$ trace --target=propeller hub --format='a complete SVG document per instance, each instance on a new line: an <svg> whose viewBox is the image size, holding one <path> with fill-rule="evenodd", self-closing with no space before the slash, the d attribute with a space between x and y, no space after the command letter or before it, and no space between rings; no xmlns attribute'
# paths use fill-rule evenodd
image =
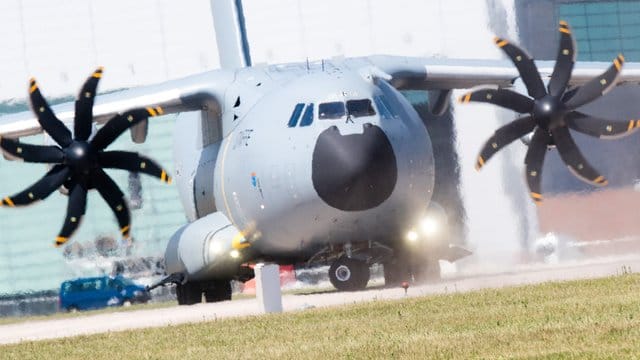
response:
<svg viewBox="0 0 640 360"><path fill-rule="evenodd" d="M64 150L66 164L77 172L88 173L91 168L95 166L96 160L95 152L89 143L85 141L79 141L75 140Z"/></svg>
<svg viewBox="0 0 640 360"><path fill-rule="evenodd" d="M548 129L552 124L552 119L561 119L563 114L566 112L566 108L562 102L559 97L555 97L550 95L545 96L535 101L535 102L532 114L534 118L541 127Z"/></svg>

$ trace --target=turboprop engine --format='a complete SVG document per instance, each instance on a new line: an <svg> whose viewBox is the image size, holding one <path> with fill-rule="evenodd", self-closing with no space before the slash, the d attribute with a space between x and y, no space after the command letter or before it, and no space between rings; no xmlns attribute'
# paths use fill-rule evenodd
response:
<svg viewBox="0 0 640 360"><path fill-rule="evenodd" d="M239 229L233 225L225 215L219 212L215 212L188 224L180 228L171 238L165 253L165 264L167 274L181 274L185 280L194 281L216 278L227 279L231 278L238 273L238 269L244 260L243 251L249 244Z"/></svg>

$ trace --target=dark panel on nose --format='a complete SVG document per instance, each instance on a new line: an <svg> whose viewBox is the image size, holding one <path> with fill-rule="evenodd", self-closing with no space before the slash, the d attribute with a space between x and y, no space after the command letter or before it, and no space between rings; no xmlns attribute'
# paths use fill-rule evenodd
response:
<svg viewBox="0 0 640 360"><path fill-rule="evenodd" d="M321 199L334 208L346 211L361 211L376 207L388 199L395 187L397 180L397 167L396 158L390 142L385 133L379 127L369 124L365 124L363 134L341 135L338 129L334 126L322 132L318 138L313 154L312 171L312 178L314 187Z"/></svg>

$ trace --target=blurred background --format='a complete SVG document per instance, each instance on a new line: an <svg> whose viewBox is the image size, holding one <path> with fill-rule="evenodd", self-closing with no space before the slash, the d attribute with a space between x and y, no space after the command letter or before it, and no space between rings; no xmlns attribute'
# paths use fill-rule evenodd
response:
<svg viewBox="0 0 640 360"><path fill-rule="evenodd" d="M610 61L621 51L629 61L640 61L640 1L604 0L594 1L570 0L349 0L242 0L253 64L290 62L378 54L449 58L502 59L492 40L494 34L521 43L538 60L554 60L557 52L557 21L568 20L578 41L578 60ZM526 147L518 142L504 150L479 174L473 168L478 149L497 127L513 119L515 115L484 104L455 107L441 118L424 117L434 139L439 170L435 198L446 204L457 228L455 236L477 254L468 261L501 268L527 259L533 246L548 233L571 244L600 244L619 238L627 245L615 247L615 251L633 251L640 235L640 190L636 180L640 178L640 133L615 141L602 141L575 135L586 156L611 182L607 189L595 189L581 183L566 170L555 151L548 154L543 185L548 201L537 209L528 198L522 164ZM105 66L100 92L154 83L220 67L209 0L172 1L168 0L66 0L53 2L44 0L3 0L0 7L0 113L26 110L27 79L36 77L45 96L58 101L69 100L96 66ZM149 269L163 252L170 235L186 221L175 188L145 177L131 179L125 172L110 173L139 209L133 212L133 248L123 250L113 216L106 204L91 193L87 215L73 242L62 250L53 248L53 239L63 219L67 199L55 192L50 198L27 209L0 209L0 293L8 296L55 291L63 279L112 271L114 261L137 257L149 258ZM172 170L172 115L152 119L147 143L134 145L125 134L114 147L145 153ZM0 160L0 194L11 195L37 180L46 169L42 166ZM420 111L425 94L407 93ZM43 143L42 136L25 138L24 142Z"/></svg>

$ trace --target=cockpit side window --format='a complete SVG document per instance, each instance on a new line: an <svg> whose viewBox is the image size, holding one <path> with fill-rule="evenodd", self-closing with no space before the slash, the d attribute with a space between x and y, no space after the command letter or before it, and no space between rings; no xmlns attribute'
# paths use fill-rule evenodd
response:
<svg viewBox="0 0 640 360"><path fill-rule="evenodd" d="M358 100L348 100L346 105L348 114L354 117L360 117L371 116L376 114L370 99L360 99Z"/></svg>
<svg viewBox="0 0 640 360"><path fill-rule="evenodd" d="M390 109L383 96L374 96L374 101L378 109L378 110L383 118L392 118L394 117Z"/></svg>
<svg viewBox="0 0 640 360"><path fill-rule="evenodd" d="M300 125L301 127L310 125L313 123L313 119L314 105L313 103L309 104L308 104L305 110L301 120Z"/></svg>
<svg viewBox="0 0 640 360"><path fill-rule="evenodd" d="M297 124L301 114L304 108L305 104L301 103L298 103L295 107L288 123L288 127L295 127Z"/></svg>
<svg viewBox="0 0 640 360"><path fill-rule="evenodd" d="M341 102L329 102L327 103L321 103L318 110L319 114L319 119L339 119L346 115L345 103Z"/></svg>

